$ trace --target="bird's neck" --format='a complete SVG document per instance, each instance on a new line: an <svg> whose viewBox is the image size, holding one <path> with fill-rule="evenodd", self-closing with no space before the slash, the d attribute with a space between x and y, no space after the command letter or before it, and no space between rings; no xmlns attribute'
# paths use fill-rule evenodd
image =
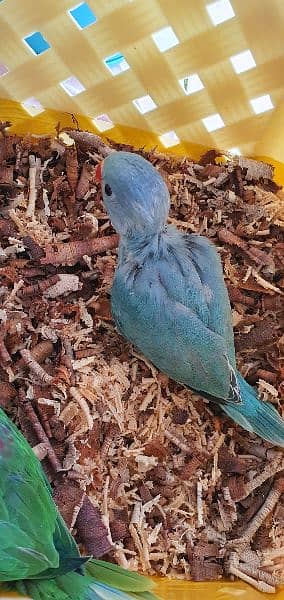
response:
<svg viewBox="0 0 284 600"><path fill-rule="evenodd" d="M124 257L134 260L138 263L143 263L147 257L155 258L160 256L166 243L167 231L166 226L155 232L137 232L133 235L121 236L120 249Z"/></svg>
<svg viewBox="0 0 284 600"><path fill-rule="evenodd" d="M165 225L154 233L138 232L132 236L122 236L120 240L119 263L129 262L131 264L141 265L150 260L151 262L168 257L169 253L178 256L184 256L186 252L185 236L172 225Z"/></svg>

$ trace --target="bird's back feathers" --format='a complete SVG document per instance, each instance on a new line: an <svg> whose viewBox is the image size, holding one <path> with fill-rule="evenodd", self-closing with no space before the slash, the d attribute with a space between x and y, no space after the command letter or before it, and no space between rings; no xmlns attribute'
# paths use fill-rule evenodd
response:
<svg viewBox="0 0 284 600"><path fill-rule="evenodd" d="M122 246L119 263L112 290L112 310L121 332L131 341L161 370L175 380L201 392L209 394L219 401L239 402L235 393L230 392L232 377L231 372L235 364L231 330L228 325L230 317L230 306L224 282L216 291L211 286L211 280L220 276L220 260L214 248L206 239L194 235L192 246L190 236L184 236L174 228L169 228L145 248L143 252L135 245ZM205 265L197 269L194 262L198 259L198 245L202 248L205 263L212 273L209 278L204 275Z"/></svg>
<svg viewBox="0 0 284 600"><path fill-rule="evenodd" d="M236 367L230 304L223 277L221 261L213 245L205 238L195 235L185 235L171 228L146 241L136 236L132 239L122 239L117 270L112 290L112 307L114 317L121 332L133 343L162 371L178 382L182 383L221 404L225 412L245 429L253 431L265 439L280 446L284 446L284 423L273 406L261 402L254 391L237 372Z"/></svg>

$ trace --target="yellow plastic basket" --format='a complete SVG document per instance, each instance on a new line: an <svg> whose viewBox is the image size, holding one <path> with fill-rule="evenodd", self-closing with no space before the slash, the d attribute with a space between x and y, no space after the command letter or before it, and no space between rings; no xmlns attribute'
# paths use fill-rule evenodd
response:
<svg viewBox="0 0 284 600"><path fill-rule="evenodd" d="M154 578L156 585L156 592L162 600L200 600L204 597L207 600L263 600L270 597L271 599L271 594L265 594L240 581L233 582L225 581L204 583L200 583L178 580L169 580L165 578ZM22 134L30 132L39 134L44 133L54 134L54 128L59 119L62 124L70 126L70 116L50 111L44 113L45 117L39 121L35 121L23 116L21 110L16 103L5 102L5 118L9 119L16 125L11 129ZM117 130L116 135L117 140L130 143L137 145L143 145L143 140L141 136L137 136L137 132L132 132L132 136ZM284 600L284 589L273 596L277 600ZM20 597L16 595L4 593L2 596L0 591L0 600L10 597ZM81 117L80 124L82 128L87 126L85 117Z"/></svg>
<svg viewBox="0 0 284 600"><path fill-rule="evenodd" d="M259 0L219 0L215 3L209 0L88 0L87 15L80 7L84 0L40 0L0 0L0 120L10 116L20 131L48 132L61 113L70 126L70 114L81 115L80 125L96 132L105 128L112 138L129 143L163 147L170 144L175 152L198 158L203 150L217 146L223 150L238 149L247 156L272 160L276 166L276 180L284 182L283 149L284 105L282 101L284 90L283 68L284 64L283 35L284 5L280 0L261 0L261 9ZM208 131L203 120L218 115L224 121L210 127Z"/></svg>

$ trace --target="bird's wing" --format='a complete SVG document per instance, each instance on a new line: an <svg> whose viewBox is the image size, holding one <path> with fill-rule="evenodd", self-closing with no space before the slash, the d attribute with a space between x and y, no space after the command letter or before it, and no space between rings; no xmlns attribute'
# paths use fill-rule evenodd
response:
<svg viewBox="0 0 284 600"><path fill-rule="evenodd" d="M112 308L115 319L121 332L133 343L161 370L177 381L185 384L195 390L208 394L218 401L240 402L238 388L234 372L229 362L226 343L223 337L210 328L207 322L200 318L200 311L190 308L189 294L191 289L194 300L194 307L199 295L191 284L188 291L186 304L177 299L179 292L175 280L175 273L169 271L165 278L165 269L161 273L159 261L154 265L143 266L133 279L125 280L123 269L118 269L112 291ZM201 314L204 312L204 298L200 296Z"/></svg>
<svg viewBox="0 0 284 600"><path fill-rule="evenodd" d="M211 329L223 337L226 343L227 351L231 365L235 368L235 352L230 303L228 293L224 281L223 271L221 261L215 247L206 237L193 234L185 235L185 240L190 258L198 274L203 287L205 297L209 312L209 317L208 324Z"/></svg>
<svg viewBox="0 0 284 600"><path fill-rule="evenodd" d="M53 537L56 526L57 510L52 500L50 490L39 462L25 439L0 408L0 581L16 580L31 577L44 571L49 568L57 568L59 561L59 556L54 544Z"/></svg>

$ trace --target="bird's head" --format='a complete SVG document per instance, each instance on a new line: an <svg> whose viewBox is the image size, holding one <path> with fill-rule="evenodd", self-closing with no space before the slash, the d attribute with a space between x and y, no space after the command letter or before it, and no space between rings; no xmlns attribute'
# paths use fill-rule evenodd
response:
<svg viewBox="0 0 284 600"><path fill-rule="evenodd" d="M149 235L159 233L165 224L168 214L170 199L168 189L164 180L152 164L139 155L133 153L120 151L111 153L103 162L98 165L96 172L96 179L101 181L103 200L113 225L120 235L132 237L136 234Z"/></svg>

